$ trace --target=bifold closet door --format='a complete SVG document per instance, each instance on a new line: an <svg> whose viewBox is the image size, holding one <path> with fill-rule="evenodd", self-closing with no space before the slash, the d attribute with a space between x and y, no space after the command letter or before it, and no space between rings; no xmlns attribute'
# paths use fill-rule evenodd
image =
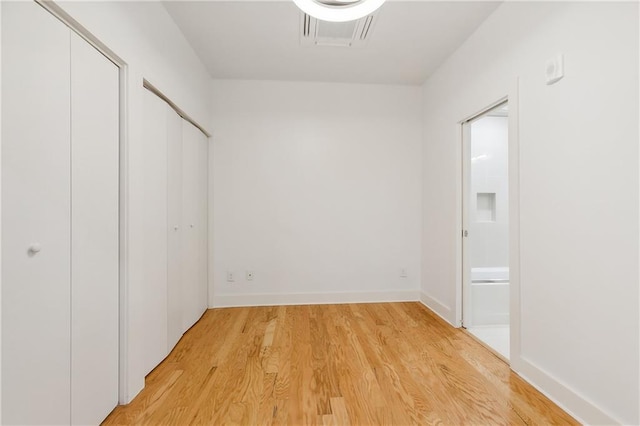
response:
<svg viewBox="0 0 640 426"><path fill-rule="evenodd" d="M71 40L71 310L71 423L79 425L99 424L118 403L118 308L119 198L119 68L76 34L72 32Z"/></svg>
<svg viewBox="0 0 640 426"><path fill-rule="evenodd" d="M2 424L70 424L70 419L70 219L70 30L40 6L32 2L2 2L2 187Z"/></svg>
<svg viewBox="0 0 640 426"><path fill-rule="evenodd" d="M168 337L168 351L170 352L183 335L182 270L183 257L182 252L182 236L185 231L182 221L182 132L183 120L172 108L167 108L168 182L168 221L167 225L168 257L167 277L168 281L167 295L168 311L167 329Z"/></svg>
<svg viewBox="0 0 640 426"><path fill-rule="evenodd" d="M183 184L182 203L185 232L183 234L183 326L184 330L188 329L199 319L206 309L207 305L207 223L206 219L207 211L207 138L201 131L191 124L184 120L182 138Z"/></svg>
<svg viewBox="0 0 640 426"><path fill-rule="evenodd" d="M170 108L165 102L148 90L143 90L144 102L144 133L136 157L136 167L142 182L142 190L141 199L135 201L141 203L140 210L143 214L140 220L143 241L137 249L140 256L140 264L134 266L140 270L143 286L141 290L146 308L144 318L145 335L140 337L145 339L145 356L144 369L147 373L157 366L168 354L168 294L167 279L168 241L167 230L168 216L167 212L168 192L168 167L167 156L168 150L167 115Z"/></svg>
<svg viewBox="0 0 640 426"><path fill-rule="evenodd" d="M207 305L207 138L200 130L183 119L165 101L149 90L145 90L144 109L145 118L144 141L140 154L144 165L144 205L145 219L144 264L145 298L147 302L147 311L145 317L147 333L147 344L146 371L150 371L166 357L187 329L199 319Z"/></svg>
<svg viewBox="0 0 640 426"><path fill-rule="evenodd" d="M199 318L208 308L208 264L209 260L208 251L208 207L209 187L208 180L209 158L208 153L209 145L209 141L207 136L198 130L197 138L198 154L198 163L197 171L198 191L197 202L196 221L199 225L197 236L198 254L199 258L198 263L198 272L197 301L196 305Z"/></svg>

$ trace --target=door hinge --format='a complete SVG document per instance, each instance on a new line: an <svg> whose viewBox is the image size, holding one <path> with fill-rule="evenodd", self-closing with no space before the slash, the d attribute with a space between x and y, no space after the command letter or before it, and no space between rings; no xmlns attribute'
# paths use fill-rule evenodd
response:
<svg viewBox="0 0 640 426"><path fill-rule="evenodd" d="M468 237L468 230L463 230L462 232L462 236L464 237Z"/></svg>

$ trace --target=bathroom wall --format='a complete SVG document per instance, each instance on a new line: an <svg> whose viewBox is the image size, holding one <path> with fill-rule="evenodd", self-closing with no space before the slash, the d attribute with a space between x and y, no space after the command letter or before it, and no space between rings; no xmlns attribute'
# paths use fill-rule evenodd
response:
<svg viewBox="0 0 640 426"><path fill-rule="evenodd" d="M484 116L471 123L470 159L469 224L470 263L471 268L486 267L508 267L508 130L508 118L504 116Z"/></svg>

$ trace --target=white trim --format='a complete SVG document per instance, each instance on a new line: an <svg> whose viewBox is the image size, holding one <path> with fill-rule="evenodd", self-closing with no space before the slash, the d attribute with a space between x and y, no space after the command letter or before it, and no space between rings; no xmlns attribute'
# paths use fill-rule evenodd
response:
<svg viewBox="0 0 640 426"><path fill-rule="evenodd" d="M127 64L122 59L70 15L60 6L52 0L33 0L76 33L117 66L121 68Z"/></svg>
<svg viewBox="0 0 640 426"><path fill-rule="evenodd" d="M455 238L457 242L455 245L455 269L454 273L455 281L455 306L460 308L454 310L455 327L463 327L463 316L464 305L463 301L467 298L463 294L465 287L463 284L466 278L464 272L466 269L464 262L464 238L462 234L467 219L464 213L465 209L463 201L465 197L463 183L466 178L465 168L463 166L465 154L464 143L466 138L465 133L465 126L458 122L456 135L455 158L460 160L455 161L456 179L455 197L456 201L456 215Z"/></svg>
<svg viewBox="0 0 640 426"><path fill-rule="evenodd" d="M119 316L120 320L119 329L119 385L118 400L120 404L127 403L132 400L127 379L129 372L128 354L129 350L128 340L129 332L129 266L129 225L130 221L129 210L129 119L129 101L128 96L129 90L128 68L126 64L120 67L120 137L119 154L120 158L119 171L120 182L119 203L119 231L120 235L119 248L120 267L119 274Z"/></svg>
<svg viewBox="0 0 640 426"><path fill-rule="evenodd" d="M221 294L213 296L213 308L228 307L241 307L264 306L289 305L330 304L357 303L392 302L415 301L419 301L419 291L408 290L400 291L358 292L312 293L265 294Z"/></svg>
<svg viewBox="0 0 640 426"><path fill-rule="evenodd" d="M457 214L460 222L459 226L461 230L469 230L470 226L469 219L469 206L471 179L471 123L474 118L461 122L459 128L459 142L456 147L458 152L457 158L459 158L457 166L460 170L460 182L457 186L458 206L460 210ZM464 237L460 234L458 238L459 243L456 248L458 258L456 263L459 269L456 273L457 280L456 282L457 288L462 290L456 292L456 299L460 308L456 310L456 317L460 318L459 325L468 327L472 325L471 316L471 305L469 302L471 299L471 266L469 258L469 237Z"/></svg>
<svg viewBox="0 0 640 426"><path fill-rule="evenodd" d="M554 377L549 373L538 367L530 361L520 357L517 362L518 366L516 373L520 376L527 382L547 397L582 424L602 425L619 424L624 424L600 408L594 403ZM575 414L581 412L581 417Z"/></svg>
<svg viewBox="0 0 640 426"><path fill-rule="evenodd" d="M2 105L2 84L0 84L0 225L2 222L2 182L2 148ZM0 330L2 330L2 308L1 310L2 302L1 298L2 290L2 255L1 248L2 244L0 244ZM2 376L2 369L0 368L0 423L2 418ZM2 345L1 332L0 335L0 366L2 365ZM2 56L0 53L0 82L2 82ZM0 25L2 21L2 6L0 3ZM0 46L2 46L2 37L1 24L0 27ZM0 226L0 241L2 241L2 226Z"/></svg>
<svg viewBox="0 0 640 426"><path fill-rule="evenodd" d="M168 104L177 114L185 120L193 125L197 128L209 139L212 135L202 126L192 118L183 110L161 91L157 87L150 83L147 79L143 79L143 87L153 93L158 97Z"/></svg>
<svg viewBox="0 0 640 426"><path fill-rule="evenodd" d="M211 137L208 149L208 155L209 159L208 168L208 227L207 231L208 245L208 278L207 283L208 287L207 298L207 305L209 309L214 307L214 264L214 237L215 233L214 222L214 207L215 203L214 190L214 145Z"/></svg>
<svg viewBox="0 0 640 426"><path fill-rule="evenodd" d="M423 292L420 292L420 302L424 305L430 310L440 317L449 324L456 328L459 327L454 324L450 319L452 315L452 309L448 306L436 299L430 296Z"/></svg>
<svg viewBox="0 0 640 426"><path fill-rule="evenodd" d="M520 160L519 137L519 77L517 77L509 91L508 142L509 183L509 289L510 359L519 360L521 352L521 318L520 285L521 281L520 270ZM515 365L512 361L511 365L515 371Z"/></svg>

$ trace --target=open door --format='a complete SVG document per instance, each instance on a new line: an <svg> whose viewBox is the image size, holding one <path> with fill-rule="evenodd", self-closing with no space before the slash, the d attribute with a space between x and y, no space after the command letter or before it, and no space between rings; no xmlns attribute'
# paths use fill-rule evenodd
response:
<svg viewBox="0 0 640 426"><path fill-rule="evenodd" d="M508 103L503 101L472 117L462 123L462 240L463 326L479 340L505 359L509 359L510 332L509 327L509 166L508 139Z"/></svg>

